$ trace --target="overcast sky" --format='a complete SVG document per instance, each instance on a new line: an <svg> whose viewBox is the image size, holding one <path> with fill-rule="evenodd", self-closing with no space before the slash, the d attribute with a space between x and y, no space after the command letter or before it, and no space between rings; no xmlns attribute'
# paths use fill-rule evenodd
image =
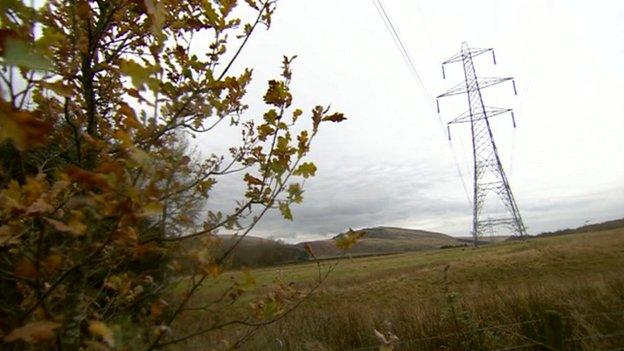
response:
<svg viewBox="0 0 624 351"><path fill-rule="evenodd" d="M474 59L478 76L515 76L519 95L515 97L509 83L484 90L485 105L515 108L518 128L514 130L508 115L496 116L493 125L495 138L524 222L531 234L615 218L624 217L624 137L624 98L624 1L564 1L558 0L484 1L415 1L383 0L385 6L412 57L425 89L415 81L371 0L281 0L270 32L258 32L251 40L236 68L254 67L254 81L247 100L251 115L260 113L267 107L259 103L267 80L277 75L282 55L297 55L292 85L294 105L308 111L317 104L331 104L333 109L345 113L349 121L323 127L309 157L318 167L317 176L306 183L304 204L293 207L294 222L286 222L278 215L268 215L251 235L270 236L292 242L327 237L351 228L386 225L437 231L453 235L469 235L471 229L472 159L468 125L453 125L453 143L449 144L434 108L434 97L464 79L460 65L447 67L445 81L441 77L440 63L459 51L462 40L472 47L495 48L498 64L494 66L488 54ZM467 109L465 96L441 100L441 118L444 123ZM219 137L201 141L202 152L212 152L227 143L228 131ZM215 203L234 203L224 195L216 196ZM222 187L235 186L224 181Z"/></svg>

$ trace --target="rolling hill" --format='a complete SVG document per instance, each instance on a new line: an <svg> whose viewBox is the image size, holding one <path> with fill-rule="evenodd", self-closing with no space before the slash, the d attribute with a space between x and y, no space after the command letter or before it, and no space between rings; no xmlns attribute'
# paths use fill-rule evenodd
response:
<svg viewBox="0 0 624 351"><path fill-rule="evenodd" d="M308 255L304 249L278 241L251 236L246 236L232 253L228 263L231 268L246 267L256 267L299 262L308 261ZM223 252L233 246L239 237L228 235L220 236L221 240L220 251Z"/></svg>
<svg viewBox="0 0 624 351"><path fill-rule="evenodd" d="M364 237L357 242L348 252L353 255L369 255L395 253L435 249L445 246L452 246L465 244L463 242L445 234L420 230L407 229L392 227L375 227L362 229L366 233ZM321 258L334 257L339 255L340 251L335 244L335 239L344 234L340 234L331 239L305 242L295 245L303 249L306 244L310 246L317 257Z"/></svg>

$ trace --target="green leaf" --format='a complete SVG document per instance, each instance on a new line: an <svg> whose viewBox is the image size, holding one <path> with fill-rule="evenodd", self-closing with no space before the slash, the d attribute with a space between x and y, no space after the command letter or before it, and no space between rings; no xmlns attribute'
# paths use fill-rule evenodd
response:
<svg viewBox="0 0 624 351"><path fill-rule="evenodd" d="M47 71L52 69L52 65L49 60L35 51L33 47L28 44L25 40L13 37L5 37L2 44L3 48L3 65L23 67L33 70Z"/></svg>
<svg viewBox="0 0 624 351"><path fill-rule="evenodd" d="M293 202L296 203L301 203L303 200L303 195L302 197L303 191L299 183L293 183L291 184L290 184L287 190L288 194L288 199Z"/></svg>
<svg viewBox="0 0 624 351"><path fill-rule="evenodd" d="M144 215L147 216L159 215L163 213L162 212L164 207L159 201L151 201L143 206L142 210Z"/></svg>
<svg viewBox="0 0 624 351"><path fill-rule="evenodd" d="M288 203L286 202L280 202L279 205L279 209L283 217L288 220L293 220L292 214Z"/></svg>
<svg viewBox="0 0 624 351"><path fill-rule="evenodd" d="M317 169L317 168L313 163L309 162L306 162L302 164L294 171L294 175L295 175L299 176L300 175L307 179L311 176L314 176Z"/></svg>

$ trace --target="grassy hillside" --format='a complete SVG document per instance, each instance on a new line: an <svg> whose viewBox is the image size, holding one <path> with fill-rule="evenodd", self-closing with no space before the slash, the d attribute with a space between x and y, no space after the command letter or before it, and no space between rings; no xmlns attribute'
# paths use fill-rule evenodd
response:
<svg viewBox="0 0 624 351"><path fill-rule="evenodd" d="M229 266L233 268L246 267L259 267L307 261L309 256L304 250L296 246L268 239L250 236L246 236L239 244L237 248L233 251L232 255L229 259ZM223 251L227 250L235 244L239 237L233 236L220 236L222 241L220 250Z"/></svg>
<svg viewBox="0 0 624 351"><path fill-rule="evenodd" d="M447 235L439 233L425 231L390 227L376 227L370 228L362 229L366 234L359 242L348 251L352 255L365 255L376 254L395 253L433 249L437 249L443 246L459 245L463 244L459 240ZM335 241L341 234L331 239L297 244L301 247L308 243L317 257L333 257L338 256L341 252L336 248Z"/></svg>
<svg viewBox="0 0 624 351"><path fill-rule="evenodd" d="M457 248L353 259L341 261L321 290L294 312L278 322L259 332L245 344L244 350L377 350L380 343L374 334L374 330L396 334L399 340L394 346L400 350L525 349L538 350L555 348L584 350L611 349L624 346L624 228L597 232L537 238L521 242L506 242L477 248ZM258 283L256 294L264 293L263 287L276 279L295 282L299 286L310 286L317 276L317 267L311 263L259 269L252 272ZM215 345L216 339L196 340L191 346ZM243 273L232 272L224 275L222 279L240 279ZM218 295L216 288L205 288L205 298ZM227 330L223 333L241 333L246 329L241 327ZM323 261L321 267L326 268L333 261Z"/></svg>
<svg viewBox="0 0 624 351"><path fill-rule="evenodd" d="M569 228L555 231L551 232L545 232L537 235L540 236L551 236L571 234L580 233L586 233L591 232L602 231L611 229L615 229L624 227L624 219L619 219L615 220L612 220L599 223L589 224L585 225L575 228Z"/></svg>

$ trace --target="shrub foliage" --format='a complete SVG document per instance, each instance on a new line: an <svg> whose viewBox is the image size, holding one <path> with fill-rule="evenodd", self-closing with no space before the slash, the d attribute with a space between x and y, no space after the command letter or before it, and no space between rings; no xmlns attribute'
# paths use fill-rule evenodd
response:
<svg viewBox="0 0 624 351"><path fill-rule="evenodd" d="M233 324L261 325L284 313L299 294L289 285L269 295L266 301L252 304L255 311L235 322L226 316L196 330L187 325L182 331L175 330L175 321L189 309L196 291L221 273L223 263L238 245L216 255L211 247L217 232L236 234L240 241L269 209L279 210L286 219L292 219L290 204L302 202L302 179L315 175L316 166L303 160L322 122L342 122L344 116L317 105L304 120L302 110L294 108L290 88L292 56L283 58L281 75L269 81L264 98L266 112L250 117L243 99L252 78L252 68L233 73L233 64L256 29L270 26L276 1L246 0L239 6L235 0L49 0L36 9L18 0L6 0L0 6L0 245L0 336L5 348L110 349L114 348L155 349ZM188 137L209 137L219 124L242 130L240 140L233 140L229 153L200 157L189 149ZM237 206L229 213L217 212L208 201L221 176L238 175L247 187L237 197ZM245 291L240 283L230 284L228 298L214 302L225 307ZM202 244L179 250L190 237ZM194 45L198 38L209 39L207 45ZM180 273L181 261L193 271Z"/></svg>

